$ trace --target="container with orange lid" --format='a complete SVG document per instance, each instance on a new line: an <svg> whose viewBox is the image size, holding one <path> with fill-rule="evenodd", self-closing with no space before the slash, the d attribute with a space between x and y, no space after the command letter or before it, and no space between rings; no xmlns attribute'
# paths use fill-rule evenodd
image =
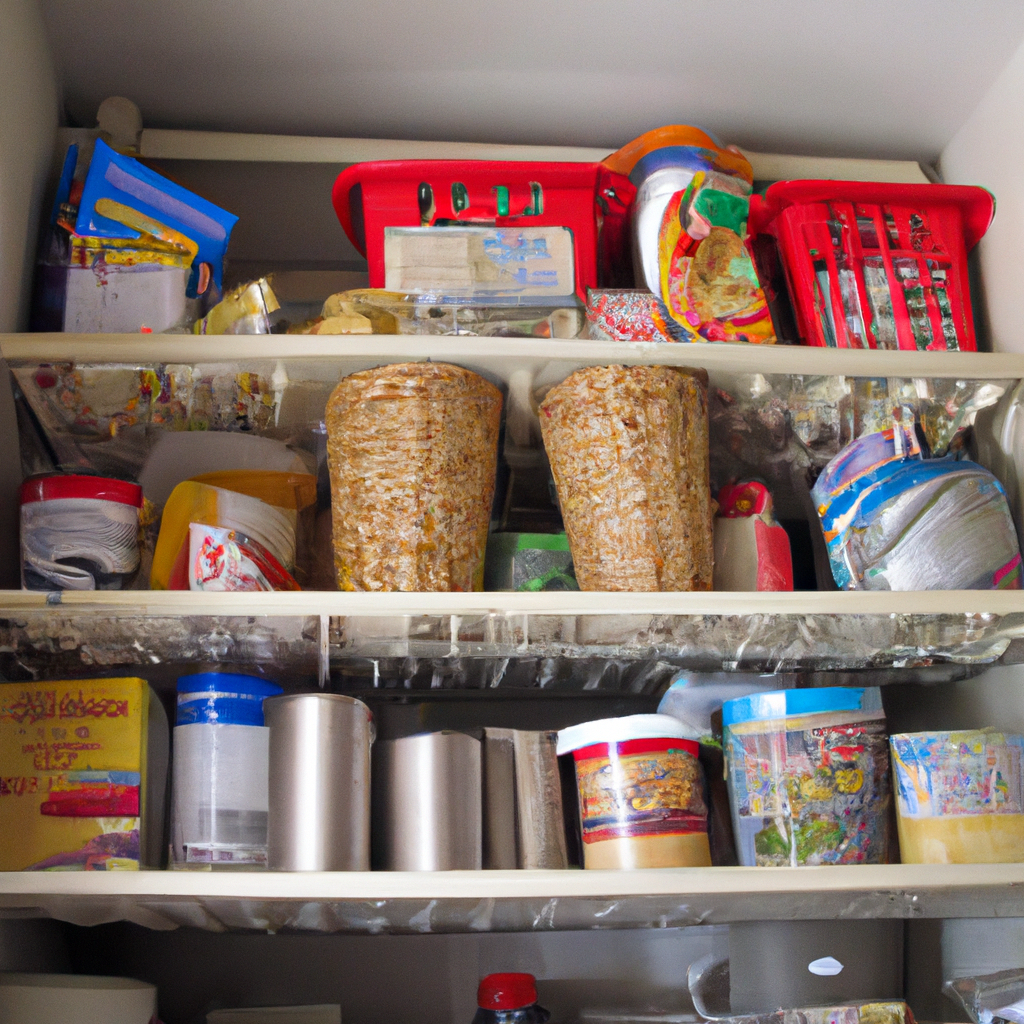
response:
<svg viewBox="0 0 1024 1024"><path fill-rule="evenodd" d="M649 714L592 721L564 729L558 735L558 756L572 754L575 766L585 869L658 867L711 866L707 829L707 809L704 798L704 778L698 759L698 740L686 737L686 729L679 720L669 715Z"/></svg>
<svg viewBox="0 0 1024 1024"><path fill-rule="evenodd" d="M22 584L28 590L76 590L121 589L127 586L139 567L139 511L143 501L142 488L137 484L104 477L79 475L47 475L25 479L20 492Z"/></svg>

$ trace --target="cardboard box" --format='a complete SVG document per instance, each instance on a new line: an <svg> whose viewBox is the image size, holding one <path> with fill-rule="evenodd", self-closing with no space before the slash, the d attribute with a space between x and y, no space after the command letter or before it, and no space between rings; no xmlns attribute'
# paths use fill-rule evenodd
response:
<svg viewBox="0 0 1024 1024"><path fill-rule="evenodd" d="M164 847L162 831L169 741L167 718L162 706L144 679L128 678L0 684L0 836L0 870L137 870L141 866L159 866Z"/></svg>

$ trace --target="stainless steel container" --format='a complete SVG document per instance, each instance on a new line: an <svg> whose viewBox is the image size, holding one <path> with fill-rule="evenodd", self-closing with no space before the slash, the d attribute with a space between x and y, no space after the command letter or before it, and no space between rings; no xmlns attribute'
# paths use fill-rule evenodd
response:
<svg viewBox="0 0 1024 1024"><path fill-rule="evenodd" d="M305 871L370 870L370 749L375 735L371 712L364 703L346 696L320 693L301 693L271 698L264 702L265 721L270 730L269 769L268 867L272 870Z"/></svg>
<svg viewBox="0 0 1024 1024"><path fill-rule="evenodd" d="M374 752L374 866L392 870L429 870L482 869L482 819L481 742L470 735L454 732L438 732L379 742Z"/></svg>

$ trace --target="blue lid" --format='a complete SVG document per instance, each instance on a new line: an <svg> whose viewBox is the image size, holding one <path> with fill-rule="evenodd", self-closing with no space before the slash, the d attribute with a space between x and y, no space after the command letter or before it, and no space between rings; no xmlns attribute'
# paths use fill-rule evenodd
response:
<svg viewBox="0 0 1024 1024"><path fill-rule="evenodd" d="M178 678L177 689L178 694L208 691L262 697L274 696L283 692L282 688L276 684L261 677L240 673L205 672L187 675Z"/></svg>
<svg viewBox="0 0 1024 1024"><path fill-rule="evenodd" d="M264 726L263 699L283 693L282 687L262 678L245 674L208 672L179 677L177 684L177 704L176 725L183 725L200 723L230 725Z"/></svg>
<svg viewBox="0 0 1024 1024"><path fill-rule="evenodd" d="M778 719L794 716L832 712L851 711L880 712L882 708L879 688L823 687L754 693L744 697L726 701L723 705L723 725L728 726L745 722Z"/></svg>

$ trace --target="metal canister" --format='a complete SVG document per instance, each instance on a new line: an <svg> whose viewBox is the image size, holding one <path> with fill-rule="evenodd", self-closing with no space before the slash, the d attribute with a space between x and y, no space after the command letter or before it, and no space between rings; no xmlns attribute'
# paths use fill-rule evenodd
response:
<svg viewBox="0 0 1024 1024"><path fill-rule="evenodd" d="M477 738L461 733L444 731L379 742L374 754L374 866L391 870L473 870L482 868L482 823L481 744Z"/></svg>
<svg viewBox="0 0 1024 1024"><path fill-rule="evenodd" d="M363 702L340 694L300 693L267 699L263 708L269 731L269 772L268 866L271 870L302 871L368 870L370 866L370 750L375 734L371 711Z"/></svg>

